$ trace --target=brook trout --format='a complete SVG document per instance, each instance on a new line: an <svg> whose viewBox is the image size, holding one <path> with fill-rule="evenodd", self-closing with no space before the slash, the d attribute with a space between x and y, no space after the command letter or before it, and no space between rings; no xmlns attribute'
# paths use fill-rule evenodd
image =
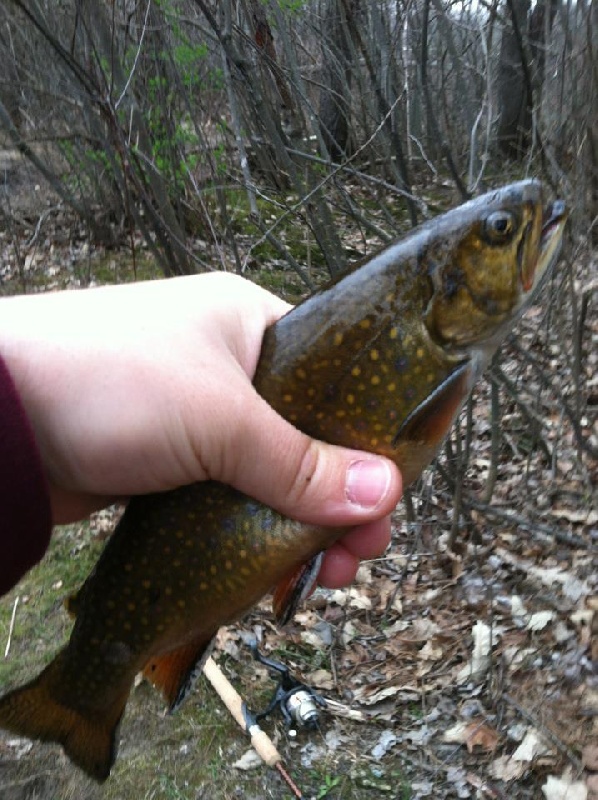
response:
<svg viewBox="0 0 598 800"><path fill-rule="evenodd" d="M255 378L256 389L281 414L306 433L329 442L383 454L396 461L408 486L433 458L478 376L556 259L567 211L559 200L544 209L540 182L525 181L491 192L425 224L352 270L295 308L266 332ZM96 780L106 780L116 755L116 732L137 672L142 671L165 695L172 710L184 699L202 666L218 627L239 618L275 585L295 586L289 575L302 575L310 561L345 531L300 524L220 483L203 482L176 490L132 499L96 566L70 605L77 618L68 644L36 679L0 698L0 726L22 736L61 743L70 759ZM289 616L296 598L285 588L279 595L279 614Z"/></svg>

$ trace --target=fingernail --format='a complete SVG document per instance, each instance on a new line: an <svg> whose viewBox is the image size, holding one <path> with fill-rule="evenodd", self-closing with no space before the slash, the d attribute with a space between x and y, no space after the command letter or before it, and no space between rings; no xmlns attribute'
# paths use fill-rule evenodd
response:
<svg viewBox="0 0 598 800"><path fill-rule="evenodd" d="M372 459L355 461L348 467L345 488L347 498L352 504L367 508L374 508L382 502L387 494L391 480L391 474L389 466L385 461Z"/></svg>

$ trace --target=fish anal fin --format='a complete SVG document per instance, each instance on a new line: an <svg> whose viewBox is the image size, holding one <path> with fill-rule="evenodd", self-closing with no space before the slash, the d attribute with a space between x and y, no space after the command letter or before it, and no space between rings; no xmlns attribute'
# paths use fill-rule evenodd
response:
<svg viewBox="0 0 598 800"><path fill-rule="evenodd" d="M200 674L213 646L213 636L207 639L203 636L194 641L150 659L143 669L143 676L163 693L171 712L176 710L188 695Z"/></svg>
<svg viewBox="0 0 598 800"><path fill-rule="evenodd" d="M319 553L310 560L288 574L276 587L274 591L272 604L274 614L279 625L284 625L289 622L297 610L301 602L307 598L315 586L322 561L323 553Z"/></svg>
<svg viewBox="0 0 598 800"><path fill-rule="evenodd" d="M411 412L401 426L394 439L394 446L399 441L411 441L433 447L439 446L449 430L458 412L469 393L472 381L472 366L470 362L466 362L453 371L426 399Z"/></svg>
<svg viewBox="0 0 598 800"><path fill-rule="evenodd" d="M0 698L0 727L23 737L61 744L69 758L91 777L102 783L109 775L116 756L116 733L128 698L129 688L109 706L99 711L88 711L67 706L62 700L58 687L64 688L62 668L62 653L34 680Z"/></svg>

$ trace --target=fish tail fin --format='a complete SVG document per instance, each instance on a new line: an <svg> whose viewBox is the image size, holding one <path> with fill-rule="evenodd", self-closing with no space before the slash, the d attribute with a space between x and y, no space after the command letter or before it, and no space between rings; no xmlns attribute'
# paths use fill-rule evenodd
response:
<svg viewBox="0 0 598 800"><path fill-rule="evenodd" d="M61 744L69 758L91 777L100 782L108 777L116 756L116 734L129 692L116 703L112 709L102 710L101 716L70 707L61 702L61 694L57 689L61 686L62 672L62 659L60 654L35 680L0 697L0 727L23 737Z"/></svg>

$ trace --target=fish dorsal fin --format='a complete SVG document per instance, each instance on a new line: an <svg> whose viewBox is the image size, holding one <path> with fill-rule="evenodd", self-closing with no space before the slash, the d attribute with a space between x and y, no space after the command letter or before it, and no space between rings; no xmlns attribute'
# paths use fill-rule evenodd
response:
<svg viewBox="0 0 598 800"><path fill-rule="evenodd" d="M146 665L143 670L144 677L163 693L171 712L175 711L187 696L201 673L203 666L213 647L213 637L207 639L203 636L195 641L151 659Z"/></svg>
<svg viewBox="0 0 598 800"><path fill-rule="evenodd" d="M399 441L412 442L431 446L438 446L448 432L461 406L468 395L471 388L472 378L472 364L468 361L458 367L419 405L410 413L401 426L393 441L394 446Z"/></svg>
<svg viewBox="0 0 598 800"><path fill-rule="evenodd" d="M313 558L290 573L278 584L274 592L272 604L277 623L282 626L289 622L297 610L301 602L308 597L315 585L322 561L323 553L319 553Z"/></svg>

